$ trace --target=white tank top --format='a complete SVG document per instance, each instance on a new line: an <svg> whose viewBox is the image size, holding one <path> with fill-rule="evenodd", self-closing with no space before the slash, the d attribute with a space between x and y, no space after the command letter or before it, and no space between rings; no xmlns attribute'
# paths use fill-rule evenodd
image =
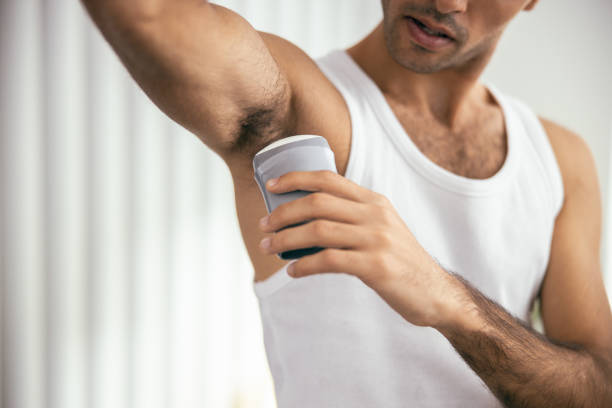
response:
<svg viewBox="0 0 612 408"><path fill-rule="evenodd" d="M490 179L471 179L449 172L428 159L410 139L376 85L344 50L336 50L317 60L318 65L343 96L348 106L352 124L351 148L345 177L388 198L421 245L445 267L463 276L479 290L518 317L530 323L530 310L540 288L548 262L554 222L563 202L563 186L557 162L544 130L535 114L521 102L486 85L503 110L508 141L508 153L502 168ZM406 321L358 278L342 273L323 274L295 279L286 274L286 265L264 281L253 283L260 308L266 353L273 378L279 408L312 407L386 407L502 407L491 392L439 332L432 328L415 326Z"/></svg>

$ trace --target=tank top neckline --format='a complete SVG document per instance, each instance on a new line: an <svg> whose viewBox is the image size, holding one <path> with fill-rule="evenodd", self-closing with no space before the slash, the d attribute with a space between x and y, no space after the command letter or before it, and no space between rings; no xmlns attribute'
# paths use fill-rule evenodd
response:
<svg viewBox="0 0 612 408"><path fill-rule="evenodd" d="M400 123L380 89L373 80L353 59L343 48L330 53L335 54L345 61L346 72L356 91L364 93L368 104L378 117L388 136L412 168L428 180L445 189L458 194L472 196L490 195L501 191L517 168L521 156L517 153L521 123L503 95L496 87L486 81L481 81L501 108L503 113L507 145L507 152L502 166L493 176L483 179L470 178L456 174L440 166L426 156L416 145ZM353 127L353 138L355 132Z"/></svg>

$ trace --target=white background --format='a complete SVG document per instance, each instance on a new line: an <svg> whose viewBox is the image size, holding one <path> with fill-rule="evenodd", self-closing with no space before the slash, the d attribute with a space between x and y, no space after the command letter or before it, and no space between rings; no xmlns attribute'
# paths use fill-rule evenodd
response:
<svg viewBox="0 0 612 408"><path fill-rule="evenodd" d="M140 91L75 0L0 0L0 158L1 386L3 408L242 407L273 407L272 385L264 354L258 308L251 286L253 272L236 221L232 181L224 163L193 136L168 120ZM509 28L485 76L501 90L527 101L538 113L571 128L587 140L596 159L604 205L605 236L602 257L610 288L608 235L610 230L609 169L612 106L610 0L542 0L534 12L523 13ZM237 0L222 2L245 16L256 28L283 35L317 58L333 48L352 46L382 18L378 0Z"/></svg>

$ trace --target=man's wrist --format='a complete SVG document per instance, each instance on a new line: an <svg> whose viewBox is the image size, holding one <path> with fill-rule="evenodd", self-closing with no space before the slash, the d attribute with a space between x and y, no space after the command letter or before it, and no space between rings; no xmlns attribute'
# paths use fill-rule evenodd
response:
<svg viewBox="0 0 612 408"><path fill-rule="evenodd" d="M438 321L432 327L437 330L448 338L451 333L466 332L477 332L483 330L486 326L486 322L477 304L471 295L468 287L454 274L447 272L448 281L449 283L447 293L441 301L439 307L440 312Z"/></svg>

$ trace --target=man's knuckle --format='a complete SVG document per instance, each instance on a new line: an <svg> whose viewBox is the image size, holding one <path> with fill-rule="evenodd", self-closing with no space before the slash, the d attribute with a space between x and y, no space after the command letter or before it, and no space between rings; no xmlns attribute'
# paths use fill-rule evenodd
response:
<svg viewBox="0 0 612 408"><path fill-rule="evenodd" d="M373 270L379 271L383 271L386 270L387 266L387 258L384 253L384 252L379 251L374 253L372 257L373 264Z"/></svg>
<svg viewBox="0 0 612 408"><path fill-rule="evenodd" d="M374 234L375 239L378 244L378 245L386 247L390 245L392 243L392 239L390 233L383 229L377 230Z"/></svg>
<svg viewBox="0 0 612 408"><path fill-rule="evenodd" d="M378 194L378 201L379 205L386 206L390 203L389 199L385 195L381 194Z"/></svg>
<svg viewBox="0 0 612 408"><path fill-rule="evenodd" d="M314 234L319 237L329 234L330 228L330 226L328 222L324 220L316 220L312 222L312 226Z"/></svg>
<svg viewBox="0 0 612 408"><path fill-rule="evenodd" d="M310 195L310 205L314 207L324 205L325 201L326 201L325 194L320 192L316 192L311 194Z"/></svg>
<svg viewBox="0 0 612 408"><path fill-rule="evenodd" d="M379 214L381 221L386 224L390 224L393 221L394 217L393 211L388 207L384 206L380 206L378 212L379 210Z"/></svg>
<svg viewBox="0 0 612 408"><path fill-rule="evenodd" d="M330 170L323 170L322 172L322 176L324 177L326 181L330 181L334 179L337 174Z"/></svg>
<svg viewBox="0 0 612 408"><path fill-rule="evenodd" d="M338 251L330 248L323 251L322 256L323 263L328 267L334 268L335 267L339 264L340 258Z"/></svg>

